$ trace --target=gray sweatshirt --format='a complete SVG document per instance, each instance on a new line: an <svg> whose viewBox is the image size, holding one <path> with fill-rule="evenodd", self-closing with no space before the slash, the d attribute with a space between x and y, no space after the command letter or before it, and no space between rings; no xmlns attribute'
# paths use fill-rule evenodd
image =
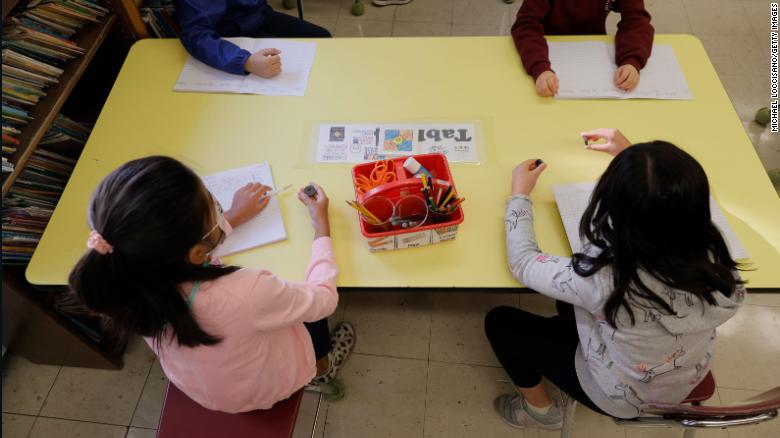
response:
<svg viewBox="0 0 780 438"><path fill-rule="evenodd" d="M546 254L540 251L535 238L531 200L526 196L514 196L508 200L505 217L508 263L513 276L526 286L538 292L574 306L577 328L580 342L575 357L576 374L585 392L598 407L615 417L630 418L640 415L640 404L652 401L677 403L684 399L709 371L717 327L733 316L744 300L746 291L742 286L729 298L718 292L713 295L719 305L713 306L687 292L673 289L640 271L640 277L646 285L668 303L677 315L666 315L648 302L636 300L630 303L635 319L633 327L624 308L619 310L616 330L607 323L603 308L613 289L611 269L606 267L589 277L578 276L573 270L571 258ZM593 245L586 245L585 252L592 251Z"/></svg>

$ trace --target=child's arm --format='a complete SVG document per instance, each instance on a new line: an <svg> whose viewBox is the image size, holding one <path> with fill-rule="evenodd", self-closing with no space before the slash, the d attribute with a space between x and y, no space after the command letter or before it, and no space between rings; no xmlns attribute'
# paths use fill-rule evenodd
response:
<svg viewBox="0 0 780 438"><path fill-rule="evenodd" d="M313 322L331 315L336 309L338 302L338 294L336 284L337 270L330 237L319 237L313 242L311 259L303 282L287 282L266 271L245 270L247 275L251 272L253 276L247 299L252 314L256 315L254 325L260 330L271 330L302 322Z"/></svg>
<svg viewBox="0 0 780 438"><path fill-rule="evenodd" d="M638 73L645 65L651 54L654 34L654 29L651 23L651 17L644 6L644 0L619 0L618 5L621 18L615 39L616 49L616 65L627 72L636 73L636 82L627 84L622 89L633 89L638 83ZM623 66L632 66L636 72L632 72L630 68ZM621 78L616 77L616 84L620 87L618 83Z"/></svg>
<svg viewBox="0 0 780 438"><path fill-rule="evenodd" d="M549 0L525 0L518 12L516 20L511 29L511 33L516 47L526 71L536 81L543 72L552 71L548 53L548 47L544 35L544 28L542 21L550 10Z"/></svg>
<svg viewBox="0 0 780 438"><path fill-rule="evenodd" d="M192 56L210 66L234 74L246 75L245 65L251 53L228 41L221 39L216 32L216 23L224 13L224 2L213 2L209 0L178 0L176 4L178 18L181 29L180 39L187 50ZM221 10L216 4L222 6Z"/></svg>
<svg viewBox="0 0 780 438"><path fill-rule="evenodd" d="M552 256L541 252L536 241L533 223L533 213L532 204L529 196L540 173L546 168L546 163L536 167L533 159L520 164L513 173L513 195L507 203L505 217L507 257L510 269L514 277L528 287L542 294L594 311L602 305L602 297L598 292L604 289L598 284L595 276L581 277L573 271L571 258L566 257Z"/></svg>

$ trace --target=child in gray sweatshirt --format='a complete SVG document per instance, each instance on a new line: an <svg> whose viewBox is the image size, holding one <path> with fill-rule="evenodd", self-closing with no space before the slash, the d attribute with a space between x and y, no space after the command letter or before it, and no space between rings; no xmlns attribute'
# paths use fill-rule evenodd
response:
<svg viewBox="0 0 780 438"><path fill-rule="evenodd" d="M639 416L643 402L680 402L709 373L717 328L735 314L746 293L723 238L710 219L708 178L696 160L676 146L660 141L631 145L618 130L597 130L583 134L587 141L604 139L608 142L591 144L587 148L606 152L616 156L598 182L579 227L584 250L569 257L548 255L539 249L534 234L531 192L545 165L531 159L522 163L513 171L513 195L507 202L505 220L508 263L514 277L531 289L556 299L559 315L548 319L511 307L494 308L485 318L486 333L495 353L517 388L516 394L499 396L494 405L505 422L517 427L561 428L562 412L561 400L550 399L541 382L543 375L570 396L598 412L623 419Z"/></svg>

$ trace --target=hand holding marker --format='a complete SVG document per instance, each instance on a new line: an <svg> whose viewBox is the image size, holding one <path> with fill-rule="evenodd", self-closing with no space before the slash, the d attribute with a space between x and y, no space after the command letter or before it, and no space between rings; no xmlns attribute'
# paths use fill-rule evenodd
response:
<svg viewBox="0 0 780 438"><path fill-rule="evenodd" d="M275 195L277 195L287 190L292 187L292 183L285 186L285 187L267 192L262 196L259 198L258 203L265 199Z"/></svg>

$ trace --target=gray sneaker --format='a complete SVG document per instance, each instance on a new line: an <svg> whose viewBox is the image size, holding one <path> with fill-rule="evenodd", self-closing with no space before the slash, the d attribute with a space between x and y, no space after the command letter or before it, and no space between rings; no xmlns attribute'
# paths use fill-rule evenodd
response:
<svg viewBox="0 0 780 438"><path fill-rule="evenodd" d="M527 402L521 394L506 394L498 397L494 400L494 407L499 415L508 425L519 428L538 428L548 430L558 430L562 427L563 421L563 410L561 406L561 402L557 399L553 399L553 404L547 414L543 415L539 415L527 407Z"/></svg>

